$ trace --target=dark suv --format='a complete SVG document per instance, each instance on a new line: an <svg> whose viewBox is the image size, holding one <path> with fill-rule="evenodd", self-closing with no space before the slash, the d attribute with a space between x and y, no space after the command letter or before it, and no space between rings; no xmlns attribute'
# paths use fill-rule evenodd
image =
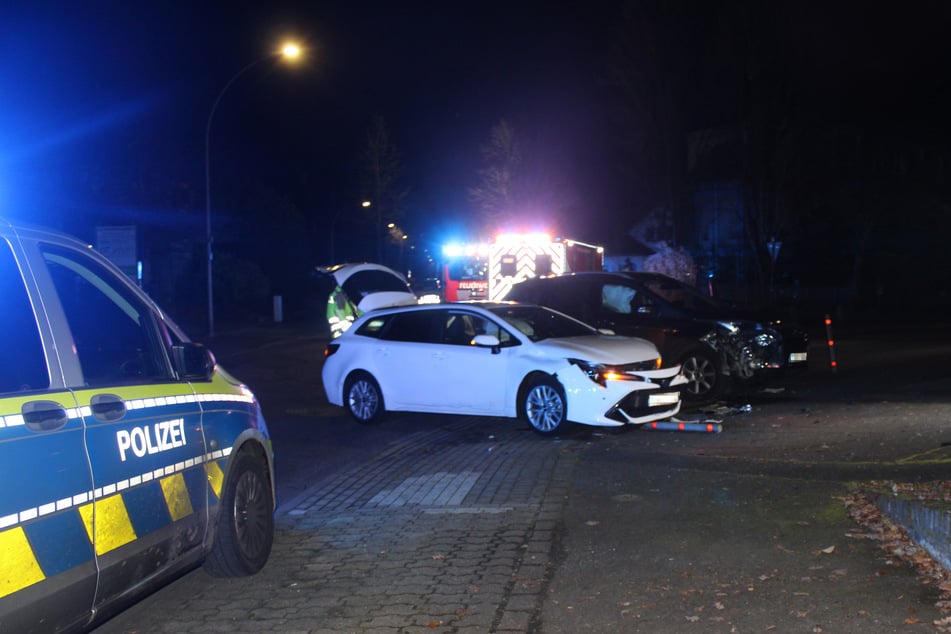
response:
<svg viewBox="0 0 951 634"><path fill-rule="evenodd" d="M688 381L684 389L684 399L696 405L712 401L725 394L730 384L735 388L791 367L804 367L807 359L807 335L805 331L776 319L765 319L748 310L722 303L703 294L693 287L661 274L636 272L591 272L528 279L515 285L505 299L544 305L573 316L599 328L609 329L620 335L643 337L655 343L663 356L665 364L681 364Z"/></svg>

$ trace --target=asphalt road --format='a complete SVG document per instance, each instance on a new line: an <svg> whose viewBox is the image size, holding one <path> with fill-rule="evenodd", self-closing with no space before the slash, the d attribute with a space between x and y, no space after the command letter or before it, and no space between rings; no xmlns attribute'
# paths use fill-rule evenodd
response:
<svg viewBox="0 0 951 634"><path fill-rule="evenodd" d="M325 401L318 376L324 339L298 324L256 328L219 337L212 345L223 365L254 388L264 407L277 453L279 531L271 563L255 578L228 582L194 571L101 627L101 633L182 631L445 632L860 632L935 631L937 589L920 583L912 569L893 561L846 516L843 498L852 488L872 480L921 481L947 479L951 468L951 340L941 329L918 326L911 328L878 327L837 332L837 371L830 370L828 350L818 340L811 351L809 371L788 381L783 390L747 394L708 412L684 412L683 418L720 420L722 433L615 431L576 427L557 439L536 437L521 422L470 417L394 415L376 427L358 426Z"/></svg>

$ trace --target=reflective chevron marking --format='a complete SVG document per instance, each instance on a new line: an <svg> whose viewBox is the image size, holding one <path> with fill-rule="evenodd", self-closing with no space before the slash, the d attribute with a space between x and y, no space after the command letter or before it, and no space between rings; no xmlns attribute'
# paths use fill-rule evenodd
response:
<svg viewBox="0 0 951 634"><path fill-rule="evenodd" d="M514 284L537 275L536 267L539 256L547 256L550 262L550 274L559 275L566 272L566 255L564 242L548 242L546 243L515 243L495 244L490 247L489 268L489 301L501 301ZM503 259L513 259L515 266L514 275L502 275Z"/></svg>
<svg viewBox="0 0 951 634"><path fill-rule="evenodd" d="M7 596L93 560L94 556L108 553L158 529L164 522L181 520L206 505L205 496L213 495L220 498L224 478L223 463L232 453L231 446L169 463L114 482L99 483L91 490L73 492L54 499L36 500L37 504L0 517L0 597ZM255 403L254 395L243 389L238 393L183 394L168 396L149 396L124 401L125 408L149 415L148 409L199 403L208 404L207 408ZM0 415L0 428L19 434L26 433L24 416L17 412ZM70 422L75 426L92 417L90 406L62 408ZM163 500L169 519L162 521L155 513L160 507L142 502L149 499ZM159 443L172 448L182 445L174 429L170 427L166 440ZM195 482L207 482L203 490L195 487ZM201 477L194 473L188 473L194 469L201 469ZM66 478L61 484L67 487L72 484Z"/></svg>
<svg viewBox="0 0 951 634"><path fill-rule="evenodd" d="M0 518L0 530L27 522L50 513L88 504L92 500L102 499L144 483L182 472L191 467L208 463L209 483L215 491L216 495L220 495L220 482L223 478L223 474L212 476L212 471L221 474L221 468L214 461L228 457L231 452L231 446L226 449L208 453L201 457L165 466L113 483L85 492L77 493L70 497L44 503Z"/></svg>
<svg viewBox="0 0 951 634"><path fill-rule="evenodd" d="M90 546L94 543L96 555L102 555L132 542L142 536L135 528L135 505L127 502L123 495L144 486L159 486L172 522L190 516L195 509L186 483L185 470L196 467L203 468L208 487L220 498L224 475L219 461L232 454L230 448L209 453L199 458L168 465L124 480L58 500L49 502L0 518L0 564L0 598L9 595L59 573L64 570L44 570L45 562L50 562L51 553L44 559L36 544L31 542L31 534L39 528L42 535L44 521L53 522L46 532L59 526L63 519L73 514L75 531L59 531L60 542L78 544L80 540ZM74 555L73 566L89 560L79 555Z"/></svg>
<svg viewBox="0 0 951 634"><path fill-rule="evenodd" d="M0 597L5 596L40 581L46 578L35 556L28 540L22 528L18 527L13 529L0 532L0 551L4 552L0 560Z"/></svg>

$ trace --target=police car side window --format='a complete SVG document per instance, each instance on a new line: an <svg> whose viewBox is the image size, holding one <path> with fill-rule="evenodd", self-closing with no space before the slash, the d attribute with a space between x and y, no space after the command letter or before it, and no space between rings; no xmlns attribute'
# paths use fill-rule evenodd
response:
<svg viewBox="0 0 951 634"><path fill-rule="evenodd" d="M149 308L133 293L113 279L112 274L92 260L68 249L44 245L43 254L70 328L86 385L92 387L172 380L162 344Z"/></svg>
<svg viewBox="0 0 951 634"><path fill-rule="evenodd" d="M50 388L49 372L34 313L19 270L8 244L4 242L0 246L0 295L3 299L3 305L0 309L0 332L2 336L0 347L0 392L9 393Z"/></svg>

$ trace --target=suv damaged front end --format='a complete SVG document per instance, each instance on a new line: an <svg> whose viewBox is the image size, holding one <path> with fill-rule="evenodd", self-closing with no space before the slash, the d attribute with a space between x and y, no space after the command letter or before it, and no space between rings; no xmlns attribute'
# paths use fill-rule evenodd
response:
<svg viewBox="0 0 951 634"><path fill-rule="evenodd" d="M774 371L780 370L806 361L805 335L801 336L800 345L801 351L788 351L784 337L778 327L780 323L764 324L760 322L738 321L718 321L710 332L702 337L701 341L721 354L723 365L723 373L743 381L748 381Z"/></svg>

